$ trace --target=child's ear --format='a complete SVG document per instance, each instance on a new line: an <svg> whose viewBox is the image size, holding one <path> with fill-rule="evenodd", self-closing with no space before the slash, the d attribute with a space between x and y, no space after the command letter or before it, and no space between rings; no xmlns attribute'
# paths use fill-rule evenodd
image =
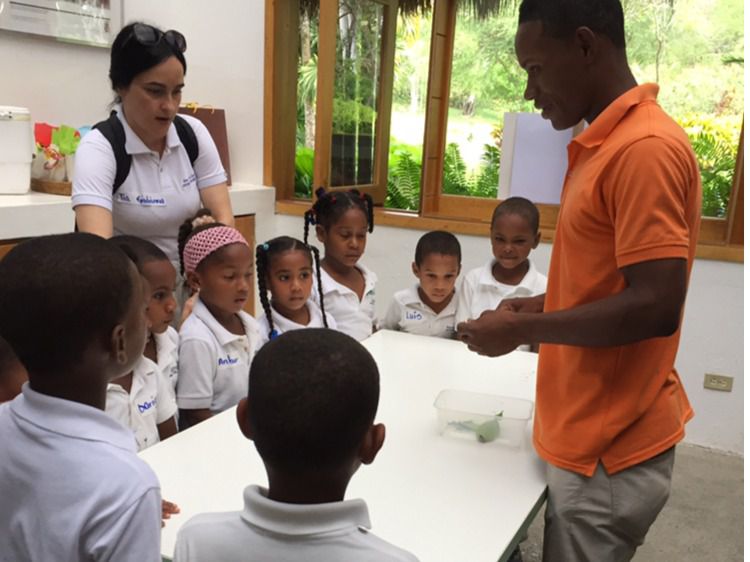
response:
<svg viewBox="0 0 750 562"><path fill-rule="evenodd" d="M412 262L412 264L411 265L413 274L417 277L419 277L419 268L416 262Z"/></svg>
<svg viewBox="0 0 750 562"><path fill-rule="evenodd" d="M324 227L321 225L316 225L315 228L316 236L318 240L322 243L326 242L325 241L325 235L326 233Z"/></svg>
<svg viewBox="0 0 750 562"><path fill-rule="evenodd" d="M189 286L193 292L199 291L200 287L200 278L196 272L192 271L187 274L186 278Z"/></svg>
<svg viewBox="0 0 750 562"><path fill-rule="evenodd" d="M382 447L385 439L385 425L381 423L371 425L367 431L360 445L359 456L363 464L371 464Z"/></svg>
<svg viewBox="0 0 750 562"><path fill-rule="evenodd" d="M532 249L536 249L538 245L540 242L541 237L541 233L539 230L536 234L533 245L532 244Z"/></svg>
<svg viewBox="0 0 750 562"><path fill-rule="evenodd" d="M112 332L110 340L110 354L117 363L121 365L124 365L128 363L128 359L126 339L126 332L124 324L117 324Z"/></svg>
<svg viewBox="0 0 750 562"><path fill-rule="evenodd" d="M242 398L236 408L236 417L238 425L243 435L249 440L253 440L253 433L248 420L248 413L250 406L247 398Z"/></svg>

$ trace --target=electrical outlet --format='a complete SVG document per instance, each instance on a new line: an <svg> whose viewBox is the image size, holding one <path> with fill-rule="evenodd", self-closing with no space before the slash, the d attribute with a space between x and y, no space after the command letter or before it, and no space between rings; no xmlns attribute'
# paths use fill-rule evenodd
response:
<svg viewBox="0 0 750 562"><path fill-rule="evenodd" d="M711 373L706 373L704 376L704 388L708 389L731 392L733 384L733 377L720 375Z"/></svg>

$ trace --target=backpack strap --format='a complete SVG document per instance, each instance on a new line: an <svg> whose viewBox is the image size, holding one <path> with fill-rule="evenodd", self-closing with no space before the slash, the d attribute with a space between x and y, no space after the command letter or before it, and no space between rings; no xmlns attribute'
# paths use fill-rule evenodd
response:
<svg viewBox="0 0 750 562"><path fill-rule="evenodd" d="M181 142L185 148L190 160L191 166L193 166L199 154L199 148L197 138L193 129L187 121L179 115L175 115L173 122Z"/></svg>
<svg viewBox="0 0 750 562"><path fill-rule="evenodd" d="M105 137L112 147L116 163L116 171L112 194L116 193L129 174L132 160L132 156L126 152L125 145L125 131L114 109L107 120L97 123L93 128L99 130L101 134Z"/></svg>
<svg viewBox="0 0 750 562"><path fill-rule="evenodd" d="M116 165L116 171L112 194L116 193L129 174L132 161L132 156L126 152L125 145L126 141L124 128L114 109L107 120L97 123L93 128L98 130L107 140L111 146L115 157ZM173 121L177 131L179 139L185 148L192 167L199 154L198 142L194 131L187 121L177 114Z"/></svg>

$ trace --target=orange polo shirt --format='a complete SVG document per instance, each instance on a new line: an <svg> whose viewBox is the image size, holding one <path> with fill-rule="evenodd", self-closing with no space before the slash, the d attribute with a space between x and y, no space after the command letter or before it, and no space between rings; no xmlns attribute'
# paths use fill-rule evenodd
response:
<svg viewBox="0 0 750 562"><path fill-rule="evenodd" d="M688 262L688 277L694 257L701 216L701 182L696 160L685 132L656 104L657 84L645 84L629 90L614 101L568 147L568 170L564 184L549 273L544 311L569 309L622 292L626 285L620 268L641 262L667 258L685 258ZM534 442L540 456L555 466L591 476L601 460L609 475L644 461L668 449L684 437L684 424L694 415L674 365L679 341L679 330L671 337L647 339L630 345L601 348L544 344L540 345Z"/></svg>

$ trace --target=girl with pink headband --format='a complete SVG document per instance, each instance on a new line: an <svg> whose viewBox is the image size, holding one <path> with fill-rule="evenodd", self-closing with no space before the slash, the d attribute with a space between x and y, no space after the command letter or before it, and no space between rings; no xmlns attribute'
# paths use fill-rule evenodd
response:
<svg viewBox="0 0 750 562"><path fill-rule="evenodd" d="M180 329L179 370L177 389L177 403L180 410L180 428L189 427L235 405L246 395L250 365L261 339L258 323L242 309L250 295L253 281L253 253L243 235L234 228L213 221L208 210L202 209L194 218L182 224L178 238L181 270L192 292L198 295L192 310Z"/></svg>

